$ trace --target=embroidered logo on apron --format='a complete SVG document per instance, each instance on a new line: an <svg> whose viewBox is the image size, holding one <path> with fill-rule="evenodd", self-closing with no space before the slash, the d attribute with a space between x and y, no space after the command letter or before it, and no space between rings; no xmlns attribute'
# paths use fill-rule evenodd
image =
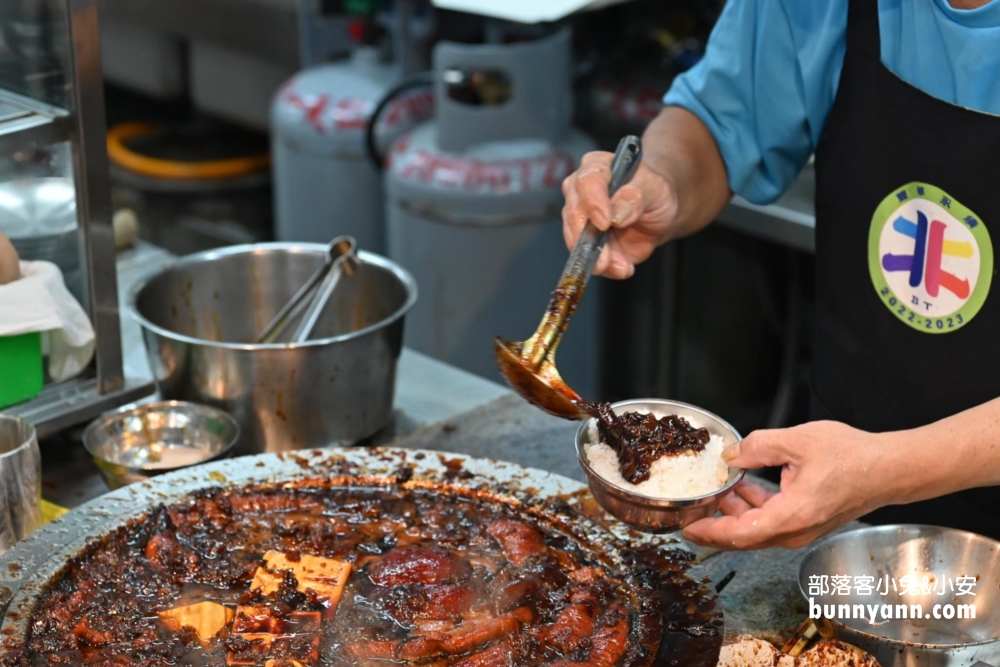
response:
<svg viewBox="0 0 1000 667"><path fill-rule="evenodd" d="M913 181L884 198L874 214L870 231L868 253L871 278L880 300L905 324L925 333L947 333L963 327L979 312L989 293L993 271L993 248L985 224L972 212L938 187Z"/></svg>

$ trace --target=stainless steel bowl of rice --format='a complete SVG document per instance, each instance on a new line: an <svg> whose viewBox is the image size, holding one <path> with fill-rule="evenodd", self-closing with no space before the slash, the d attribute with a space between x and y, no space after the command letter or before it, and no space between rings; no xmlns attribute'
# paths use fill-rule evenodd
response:
<svg viewBox="0 0 1000 667"><path fill-rule="evenodd" d="M705 410L682 402L663 399L633 399L612 404L612 409L619 415L626 412L651 413L658 418L674 415L684 418L694 427L707 429L711 438L702 450L692 455L662 456L651 465L649 478L638 485L629 482L622 476L616 452L601 440L596 419L592 418L582 423L575 436L578 460L587 476L590 489L596 500L606 511L629 526L646 533L666 533L678 530L695 521L712 516L716 512L723 497L732 491L745 474L744 470L728 466L721 457L722 450L742 439L740 435L728 422Z"/></svg>

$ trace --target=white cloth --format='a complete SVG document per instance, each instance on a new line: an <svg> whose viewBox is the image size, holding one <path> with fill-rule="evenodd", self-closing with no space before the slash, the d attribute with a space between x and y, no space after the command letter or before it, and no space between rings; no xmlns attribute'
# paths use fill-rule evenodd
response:
<svg viewBox="0 0 1000 667"><path fill-rule="evenodd" d="M48 261L20 262L21 279L0 286L0 336L10 336L43 331L44 347L48 352L48 365L49 375L53 381L63 381L78 375L90 362L93 357L96 343L95 333L87 314L66 288L59 268Z"/></svg>

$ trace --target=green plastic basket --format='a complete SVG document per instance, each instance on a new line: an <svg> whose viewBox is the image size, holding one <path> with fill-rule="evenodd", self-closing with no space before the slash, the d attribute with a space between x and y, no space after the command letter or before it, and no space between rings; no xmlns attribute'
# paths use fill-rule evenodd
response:
<svg viewBox="0 0 1000 667"><path fill-rule="evenodd" d="M43 363L40 333L29 333L15 336L0 337L0 409L34 398L43 388Z"/></svg>

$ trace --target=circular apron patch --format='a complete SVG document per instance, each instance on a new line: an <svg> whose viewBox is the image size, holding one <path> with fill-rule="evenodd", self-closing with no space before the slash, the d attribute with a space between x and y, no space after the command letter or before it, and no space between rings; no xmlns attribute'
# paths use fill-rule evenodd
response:
<svg viewBox="0 0 1000 667"><path fill-rule="evenodd" d="M884 199L874 214L869 236L869 269L874 286L881 301L901 321L921 332L938 334L954 331L969 323L980 310L989 293L993 271L993 250L988 230L978 216L939 188L914 181L893 192Z"/></svg>

